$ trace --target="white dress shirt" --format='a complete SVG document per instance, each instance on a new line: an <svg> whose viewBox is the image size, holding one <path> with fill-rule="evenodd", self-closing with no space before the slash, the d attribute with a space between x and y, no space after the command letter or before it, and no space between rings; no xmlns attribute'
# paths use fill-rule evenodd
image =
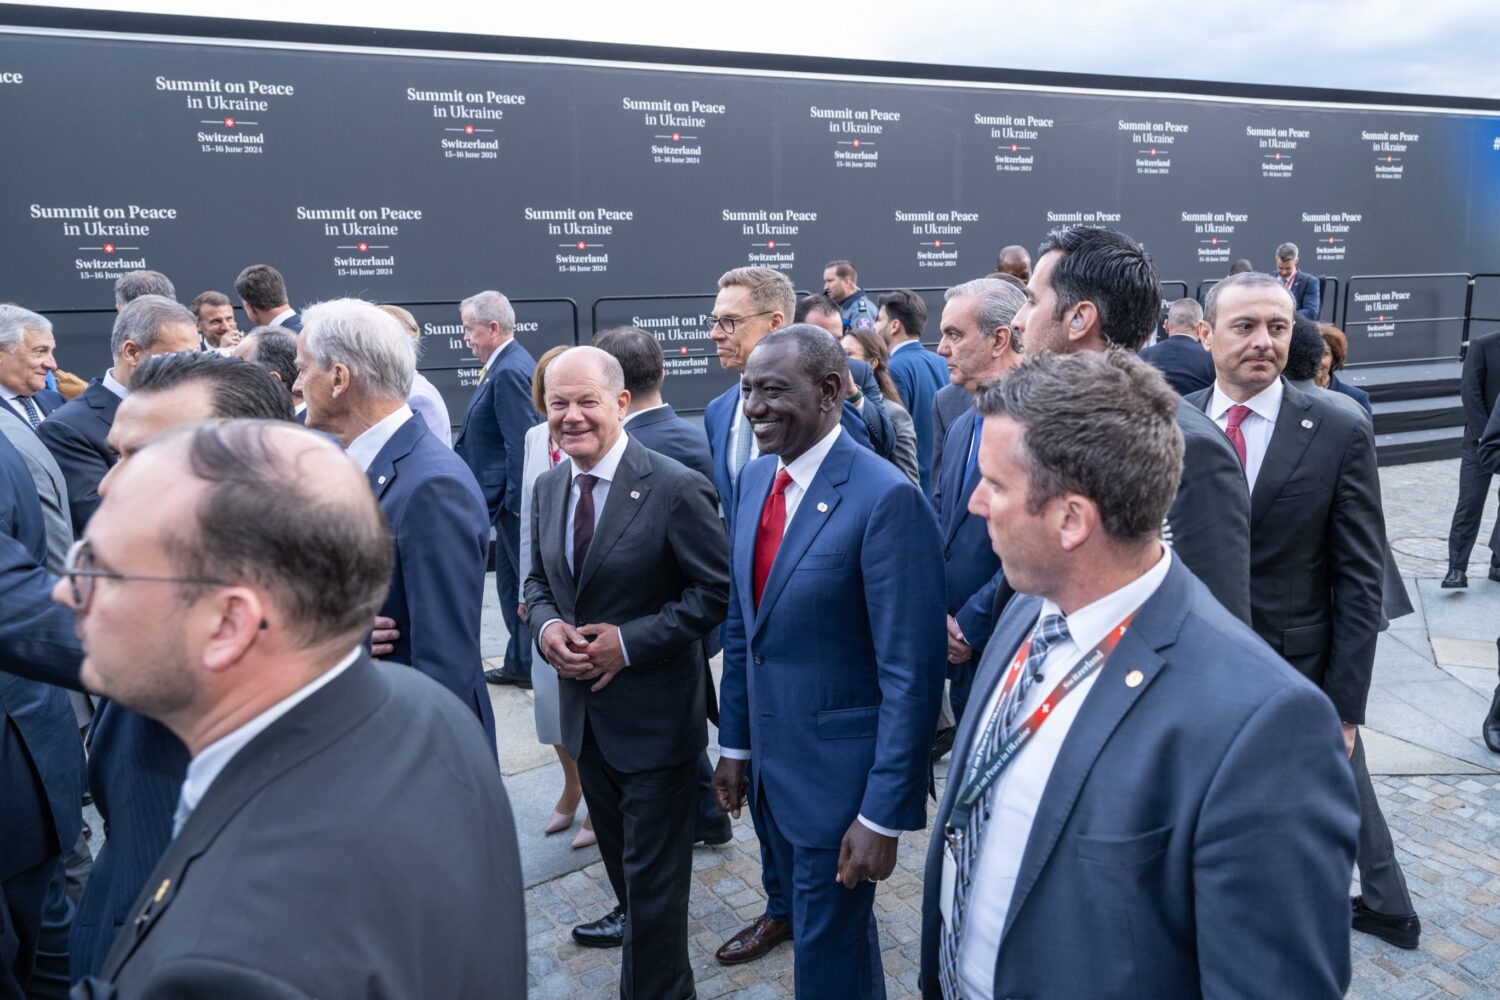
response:
<svg viewBox="0 0 1500 1000"><path fill-rule="evenodd" d="M958 974L968 1000L991 1000L996 961L1020 866L1042 797L1062 746L1101 671L1095 671L1056 707L990 789L992 812L982 832L978 857L974 858L958 958ZM1071 638L1052 647L1045 657L1042 678L1029 689L1019 717L1027 718L1086 653L1104 639L1126 616L1139 608L1159 588L1171 565L1171 553L1164 545L1161 557L1151 569L1125 586L1065 617ZM987 722L1000 705L1002 684L995 685L979 718ZM1050 599L1043 602L1038 621L1061 611ZM966 759L948 780L958 780L970 763ZM952 885L956 882L946 874L941 884ZM953 865L945 850L944 867Z"/></svg>
<svg viewBox="0 0 1500 1000"><path fill-rule="evenodd" d="M1274 429L1284 393L1282 380L1278 377L1275 381L1244 403L1252 411L1239 426L1245 440L1246 452L1245 471L1249 489L1252 493ZM1217 380L1214 386L1208 415L1226 432L1228 424L1227 410L1237 403L1223 392Z"/></svg>
<svg viewBox="0 0 1500 1000"><path fill-rule="evenodd" d="M904 348L913 347L921 348L921 344L919 339L909 339L901 342L890 348L889 354L892 356Z"/></svg>
<svg viewBox="0 0 1500 1000"><path fill-rule="evenodd" d="M785 511L786 515L783 527L783 538L790 527L802 500L813 482L822 464L842 433L842 427L836 424L832 430L789 464L778 458L777 472L785 470L791 479L784 491ZM871 830L889 837L898 837L902 831L879 826L859 814L858 820ZM749 760L752 752L739 748L720 747L721 756L733 759Z"/></svg>
<svg viewBox="0 0 1500 1000"><path fill-rule="evenodd" d="M651 407L647 407L630 413L624 418L623 425L628 425L635 418L643 414L666 408L668 404L662 403Z"/></svg>
<svg viewBox="0 0 1500 1000"><path fill-rule="evenodd" d="M594 511L594 525L596 532L608 498L611 482L615 476L629 440L628 435L622 430L616 442L591 469L580 469L570 457L569 462L570 485L568 503L564 513L565 524L564 554L569 570L577 576L574 566L574 513L581 495L577 480L578 475L586 473L596 478L592 491ZM548 627L561 619L553 618L543 623L537 634L539 639ZM620 640L622 655L627 666L630 662L622 634Z"/></svg>
<svg viewBox="0 0 1500 1000"><path fill-rule="evenodd" d="M112 369L107 369L102 379L102 384L119 398L122 400L128 396L129 391L127 387L116 379Z"/></svg>
<svg viewBox="0 0 1500 1000"><path fill-rule="evenodd" d="M195 809L225 766L253 739L279 719L348 669L357 659L363 647L356 647L331 669L244 724L203 749L191 759L180 792L177 814L184 815Z"/></svg>
<svg viewBox="0 0 1500 1000"><path fill-rule="evenodd" d="M266 326L277 327L282 327L286 320L296 315L296 310L290 307L288 307L273 318L267 322Z"/></svg>
<svg viewBox="0 0 1500 1000"><path fill-rule="evenodd" d="M402 403L399 407L360 434L346 449L346 453L358 464L362 471L368 472L370 466L379 453L396 433L413 415L413 411L406 403Z"/></svg>
<svg viewBox="0 0 1500 1000"><path fill-rule="evenodd" d="M488 370L492 365L509 346L515 342L514 335L504 343L495 348L485 360L482 365L480 376L481 383Z"/></svg>
<svg viewBox="0 0 1500 1000"><path fill-rule="evenodd" d="M21 401L23 395L7 389L2 391L4 398L11 408L26 422L28 427L31 426L30 417L25 406ZM35 407L38 420L44 419L45 415L42 410L40 403L35 400L34 395L25 395Z"/></svg>

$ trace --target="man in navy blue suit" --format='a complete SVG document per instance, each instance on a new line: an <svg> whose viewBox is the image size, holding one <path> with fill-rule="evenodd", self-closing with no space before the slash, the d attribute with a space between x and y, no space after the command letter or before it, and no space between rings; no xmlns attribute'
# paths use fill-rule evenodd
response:
<svg viewBox="0 0 1500 1000"><path fill-rule="evenodd" d="M407 403L416 364L415 345L391 315L360 299L339 299L310 306L298 339L298 384L307 402L308 428L336 436L367 476L395 542L395 562L390 586L380 612L399 633L386 659L412 666L452 691L479 719L493 746L495 725L479 647L489 523L485 501L468 466L431 434Z"/></svg>
<svg viewBox="0 0 1500 1000"><path fill-rule="evenodd" d="M517 614L520 515L526 432L539 421L530 390L536 361L515 338L515 312L506 296L489 289L465 299L459 308L467 345L483 367L453 445L454 452L469 466L481 489L495 533L495 574L501 612L509 636L502 668L485 672L485 679L492 683L531 687L532 644L528 626Z"/></svg>
<svg viewBox="0 0 1500 1000"><path fill-rule="evenodd" d="M88 786L108 831L79 900L69 939L71 977L76 980L99 972L110 946L148 876L170 840L173 811L188 762L188 752L179 739L159 723L107 699L100 699L89 737ZM183 352L146 359L134 373L132 395L122 402L107 443L120 458L99 486L106 495L111 478L151 436L174 426L216 419L291 420L292 410L285 388L257 366L211 352ZM56 604L43 617L64 616L64 628L51 630L69 640L58 655L37 655L4 669L76 691L84 690L78 671L81 659L71 628L72 611ZM24 590L4 597L8 610L14 601L24 603ZM38 586L51 589L44 579Z"/></svg>
<svg viewBox="0 0 1500 1000"><path fill-rule="evenodd" d="M947 432L933 503L938 514L945 566L950 699L954 720L961 719L978 662L990 634L999 561L989 544L984 520L968 512L969 500L978 482L977 455L983 426L971 407L955 420ZM1010 324L1027 297L1021 285L1000 279L978 278L946 290L938 353L945 361L952 383L972 395L983 384L1003 376L1022 361L1021 345Z"/></svg>
<svg viewBox="0 0 1500 1000"><path fill-rule="evenodd" d="M924 300L913 291L898 290L881 297L875 331L884 338L890 349L889 373L901 397L899 401L912 415L917 439L918 466L922 491L930 496L933 492L932 469L934 462L934 421L929 419L937 391L950 380L942 360L922 346L927 312Z"/></svg>
<svg viewBox="0 0 1500 1000"><path fill-rule="evenodd" d="M118 312L111 335L112 367L100 378L94 379L79 397L64 404L43 421L37 432L57 460L66 480L75 535L81 536L90 517L99 504L98 485L117 458L106 442L120 401L126 397L133 373L145 358L160 354L197 350L198 336L195 318L187 309L171 299L157 295L142 295L127 302Z"/></svg>
<svg viewBox="0 0 1500 1000"><path fill-rule="evenodd" d="M1140 357L1161 371L1169 383L1181 397L1211 386L1216 376L1212 359L1201 338L1207 330L1201 305L1194 298L1183 298L1171 303L1164 326L1168 337L1140 351Z"/></svg>
<svg viewBox="0 0 1500 1000"><path fill-rule="evenodd" d="M65 902L62 856L77 841L81 828L83 754L73 710L63 690L6 673L0 673L0 997L43 995L66 985ZM6 440L0 437L0 536L19 545L16 561L25 570L45 564L46 538L41 507L29 472L19 452ZM25 608L6 599L6 623L26 624ZM7 653L0 653L0 670L11 671L15 665ZM45 643L49 634L39 627L32 640ZM53 915L61 911L62 923Z"/></svg>
<svg viewBox="0 0 1500 1000"><path fill-rule="evenodd" d="M1278 246L1276 253L1276 275L1283 285L1293 297L1296 315L1318 321L1321 304L1321 284L1317 276L1302 272L1299 267L1299 248L1291 242L1286 242Z"/></svg>
<svg viewBox="0 0 1500 1000"><path fill-rule="evenodd" d="M1358 806L1335 711L1325 696L1229 614L1161 541L1160 524L1174 498L1184 450L1175 395L1154 370L1121 350L1095 354L1037 356L981 391L976 405L986 424L979 459L982 481L971 500L1017 592L992 637L958 738L929 848L922 913L921 988L927 998L1052 997L1341 997L1351 980L1348 887L1358 825Z"/></svg>
<svg viewBox="0 0 1500 1000"><path fill-rule="evenodd" d="M252 328L259 326L281 327L293 333L301 332L303 319L290 305L285 281L278 269L266 264L255 264L244 268L236 278L234 286Z"/></svg>
<svg viewBox="0 0 1500 1000"><path fill-rule="evenodd" d="M713 784L722 809L738 815L749 789L760 833L789 900L798 998L885 996L872 906L876 885L893 871L900 833L924 828L928 757L943 688L943 579L937 526L926 498L897 469L852 441L839 425L847 371L838 343L813 326L797 325L767 336L751 355L744 375L746 412L765 456L747 465L740 481L731 547L730 612L723 629L724 661L719 734L721 753Z"/></svg>

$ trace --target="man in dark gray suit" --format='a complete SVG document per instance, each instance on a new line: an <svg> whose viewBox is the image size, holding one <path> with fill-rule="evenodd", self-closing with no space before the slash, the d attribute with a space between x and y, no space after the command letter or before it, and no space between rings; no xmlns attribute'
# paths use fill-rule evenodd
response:
<svg viewBox="0 0 1500 1000"><path fill-rule="evenodd" d="M1227 277L1210 291L1205 311L1216 372L1215 386L1188 396L1184 401L1203 410L1224 432L1246 469L1251 507L1251 626L1271 647L1324 691L1338 712L1359 795L1361 819L1357 860L1363 894L1353 900L1353 927L1404 948L1416 948L1421 929L1370 780L1358 727L1363 723L1381 618L1385 533L1373 432L1369 420L1288 384L1281 378L1294 325L1294 302L1282 284L1272 276L1248 273Z"/></svg>
<svg viewBox="0 0 1500 1000"><path fill-rule="evenodd" d="M404 667L373 662L361 646L392 574L392 541L359 468L324 437L280 422L231 421L169 431L142 447L117 474L53 596L75 610L85 655L81 679L94 691L162 721L192 754L173 818L175 836L149 878L97 977L84 980L73 994L80 997L525 996L524 908L513 818L492 750L464 707L433 680Z"/></svg>
<svg viewBox="0 0 1500 1000"><path fill-rule="evenodd" d="M1492 476L1479 459L1479 442L1500 393L1500 330L1470 339L1463 363L1461 389L1465 418L1459 479L1459 495L1452 518L1449 539L1449 559L1447 573L1440 586L1444 588L1467 588L1467 568L1480 524ZM1500 521L1487 542L1491 551L1488 578L1500 582Z"/></svg>
<svg viewBox="0 0 1500 1000"><path fill-rule="evenodd" d="M1015 316L1014 326L1027 353L1046 350L1061 353L1120 348L1138 353L1159 321L1161 296L1156 266L1144 249L1127 235L1106 228L1081 226L1055 230L1042 242L1028 286L1028 302ZM1178 411L1178 425L1184 437L1183 471L1178 493L1168 512L1164 533L1175 553L1229 611L1242 621L1250 621L1249 569L1250 559L1249 503L1244 472L1228 442L1200 410L1183 402Z"/></svg>
<svg viewBox="0 0 1500 1000"><path fill-rule="evenodd" d="M531 571L524 591L540 654L560 674L560 714L564 744L575 759L607 872L618 900L625 901L620 992L624 1000L684 1000L695 995L687 941L695 769L706 743L704 638L726 615L728 596L728 546L710 483L671 458L648 451L621 428L630 401L619 362L596 347L577 347L559 356L547 371L546 400L551 435L570 459L539 476L533 498ZM593 928L575 928L575 938Z"/></svg>

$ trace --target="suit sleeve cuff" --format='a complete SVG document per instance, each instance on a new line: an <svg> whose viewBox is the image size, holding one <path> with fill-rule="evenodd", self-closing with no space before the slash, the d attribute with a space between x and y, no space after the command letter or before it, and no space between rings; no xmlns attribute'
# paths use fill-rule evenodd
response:
<svg viewBox="0 0 1500 1000"><path fill-rule="evenodd" d="M861 814L857 816L859 822L871 830L884 836L898 839L902 831L887 828L874 823Z"/></svg>
<svg viewBox="0 0 1500 1000"><path fill-rule="evenodd" d="M617 633L621 651L622 658L626 667L631 665L630 657L626 645L624 631L617 628Z"/></svg>
<svg viewBox="0 0 1500 1000"><path fill-rule="evenodd" d="M751 760L751 755L750 751L735 748L721 747L720 752L721 757L733 760Z"/></svg>

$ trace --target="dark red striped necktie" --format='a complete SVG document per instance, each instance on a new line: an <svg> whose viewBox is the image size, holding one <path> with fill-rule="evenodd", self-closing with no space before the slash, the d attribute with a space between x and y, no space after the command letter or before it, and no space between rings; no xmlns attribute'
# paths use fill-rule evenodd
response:
<svg viewBox="0 0 1500 1000"><path fill-rule="evenodd" d="M785 531L786 521L785 489L793 482L788 472L784 468L779 470L770 493L765 502L761 513L755 547L753 570L753 588L755 608L759 607L764 589Z"/></svg>

